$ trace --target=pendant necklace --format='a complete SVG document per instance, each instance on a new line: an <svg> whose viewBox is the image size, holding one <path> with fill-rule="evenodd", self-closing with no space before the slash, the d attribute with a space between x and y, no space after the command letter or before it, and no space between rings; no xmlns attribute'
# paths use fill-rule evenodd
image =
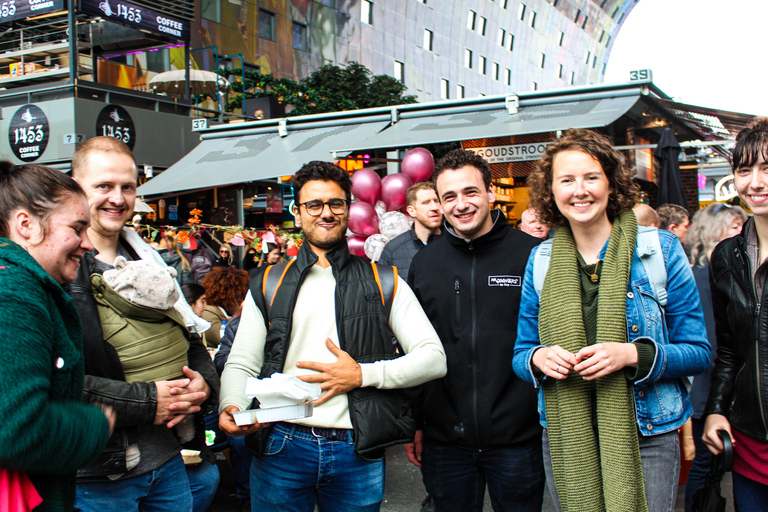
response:
<svg viewBox="0 0 768 512"><path fill-rule="evenodd" d="M603 260L598 260L595 266L595 270L593 274L587 271L586 268L581 267L588 276L593 283L597 283L599 279L599 275L598 273L600 265L602 261Z"/></svg>

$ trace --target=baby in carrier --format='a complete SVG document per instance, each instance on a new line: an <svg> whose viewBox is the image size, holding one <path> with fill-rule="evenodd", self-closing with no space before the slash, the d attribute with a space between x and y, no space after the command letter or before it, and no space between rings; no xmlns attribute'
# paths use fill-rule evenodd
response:
<svg viewBox="0 0 768 512"><path fill-rule="evenodd" d="M185 378L182 368L188 364L189 332L181 316L173 307L180 295L175 279L176 269L141 260L128 262L123 256L117 256L113 269L105 271L103 275L93 274L91 278L94 297L97 303L104 337L116 350L124 371L126 382L147 382ZM194 436L194 423L191 416L175 427L181 444L191 441Z"/></svg>

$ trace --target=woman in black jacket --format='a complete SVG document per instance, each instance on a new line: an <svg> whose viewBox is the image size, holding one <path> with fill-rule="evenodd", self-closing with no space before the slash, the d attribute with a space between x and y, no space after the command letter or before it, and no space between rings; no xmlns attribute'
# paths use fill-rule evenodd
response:
<svg viewBox="0 0 768 512"><path fill-rule="evenodd" d="M703 439L713 453L722 452L723 446L717 434L718 429L726 430L734 441L735 452L733 482L736 511L768 511L768 384L768 311L761 307L768 297L766 286L768 246L768 118L755 118L740 133L733 151L732 166L735 188L740 198L754 215L745 225L741 233L720 243L712 254L710 273L718 352L708 403Z"/></svg>

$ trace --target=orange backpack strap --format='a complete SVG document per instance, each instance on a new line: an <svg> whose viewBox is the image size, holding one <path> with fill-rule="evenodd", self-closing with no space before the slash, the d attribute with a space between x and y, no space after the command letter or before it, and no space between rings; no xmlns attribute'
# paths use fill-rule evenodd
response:
<svg viewBox="0 0 768 512"><path fill-rule="evenodd" d="M262 290L266 311L261 312L265 315L265 320L269 321L271 309L276 294L290 265L294 263L295 259L291 261L272 265L265 270L262 282Z"/></svg>
<svg viewBox="0 0 768 512"><path fill-rule="evenodd" d="M388 265L381 265L371 262L372 267L375 279L379 288L382 301L387 319L389 319L390 313L394 298L396 294L398 281L398 276L396 267Z"/></svg>

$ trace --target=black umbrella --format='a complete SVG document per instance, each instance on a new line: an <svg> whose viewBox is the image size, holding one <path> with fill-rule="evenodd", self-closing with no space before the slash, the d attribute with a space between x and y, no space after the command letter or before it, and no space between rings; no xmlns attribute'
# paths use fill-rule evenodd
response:
<svg viewBox="0 0 768 512"><path fill-rule="evenodd" d="M666 128L662 134L654 154L660 163L660 173L658 183L659 187L658 198L658 206L669 203L680 205L689 211L689 207L683 186L678 161L678 156L681 150L680 146L673 132L670 128Z"/></svg>

